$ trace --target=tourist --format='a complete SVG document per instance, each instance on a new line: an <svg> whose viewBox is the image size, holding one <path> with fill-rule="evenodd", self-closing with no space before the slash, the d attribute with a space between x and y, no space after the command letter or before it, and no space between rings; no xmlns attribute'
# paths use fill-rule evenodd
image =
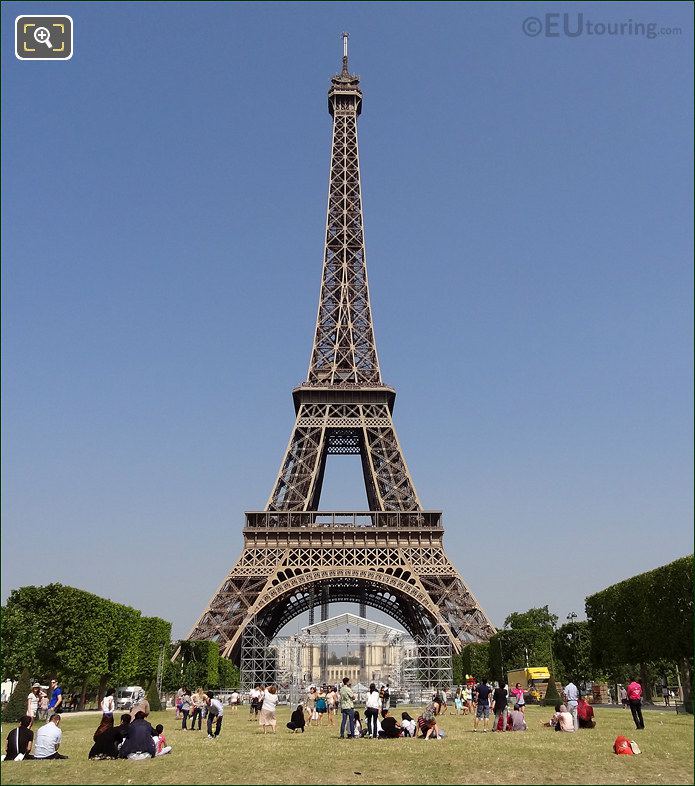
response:
<svg viewBox="0 0 695 786"><path fill-rule="evenodd" d="M188 688L184 686L180 706L180 713L182 717L181 730L187 730L187 720L193 705L191 696Z"/></svg>
<svg viewBox="0 0 695 786"><path fill-rule="evenodd" d="M507 730L512 731L525 731L527 727L524 713L518 709L514 708L509 712L509 716L507 724Z"/></svg>
<svg viewBox="0 0 695 786"><path fill-rule="evenodd" d="M390 714L388 709L382 711L381 727L382 728L378 735L381 739L386 738L391 739L401 737L401 726L397 722L395 718Z"/></svg>
<svg viewBox="0 0 695 786"><path fill-rule="evenodd" d="M499 730L504 731L507 723L507 694L504 688L498 686L493 690L492 705L494 716L493 731ZM502 723L501 729L499 729L500 718Z"/></svg>
<svg viewBox="0 0 695 786"><path fill-rule="evenodd" d="M461 685L458 685L454 695L454 700L456 715L459 716L463 714L463 690Z"/></svg>
<svg viewBox="0 0 695 786"><path fill-rule="evenodd" d="M107 714L112 716L115 710L115 703L114 696L115 690L112 688L106 691L106 693L101 703L102 714Z"/></svg>
<svg viewBox="0 0 695 786"><path fill-rule="evenodd" d="M163 732L164 728L162 724L158 724L154 729L155 733L153 736L153 740L155 747L155 757L169 754L173 748L166 743L166 739Z"/></svg>
<svg viewBox="0 0 695 786"><path fill-rule="evenodd" d="M58 753L58 751L62 738L62 731L60 727L61 718L60 714L54 712L47 723L36 732L32 753L28 758L40 760L48 760L67 759L68 757Z"/></svg>
<svg viewBox="0 0 695 786"><path fill-rule="evenodd" d="M180 687L176 693L175 700L175 719L178 720L181 715L181 702L184 692L184 688Z"/></svg>
<svg viewBox="0 0 695 786"><path fill-rule="evenodd" d="M51 714L59 712L63 701L63 693L62 689L59 685L57 679L52 679L50 683L50 696L47 707L47 718L50 718Z"/></svg>
<svg viewBox="0 0 695 786"><path fill-rule="evenodd" d="M443 715L447 713L448 709L448 686L443 688L442 689L440 694L441 698L441 714Z"/></svg>
<svg viewBox="0 0 695 786"><path fill-rule="evenodd" d="M32 729L34 718L28 714L21 717L17 728L11 730L7 737L5 761L20 760L31 753L34 736Z"/></svg>
<svg viewBox="0 0 695 786"><path fill-rule="evenodd" d="M255 720L259 714L263 699L263 693L260 684L256 684L249 692L249 713L250 715L249 720Z"/></svg>
<svg viewBox="0 0 695 786"><path fill-rule="evenodd" d="M628 706L628 700L627 691L625 687L621 685L620 692L620 698L622 706L625 710Z"/></svg>
<svg viewBox="0 0 695 786"><path fill-rule="evenodd" d="M423 738L428 739L434 735L435 739L439 737L440 731L436 721L436 718L440 711L440 703L435 700L426 706L422 713L417 720L417 726Z"/></svg>
<svg viewBox="0 0 695 786"><path fill-rule="evenodd" d="M207 710L207 739L216 739L220 736L223 718L224 709L222 703L215 697L213 692L208 691L206 700ZM215 729L214 736L212 731L213 721L215 721Z"/></svg>
<svg viewBox="0 0 695 786"><path fill-rule="evenodd" d="M366 734L366 731L362 729L362 724L360 714L358 710L355 710L354 715L354 737L359 738Z"/></svg>
<svg viewBox="0 0 695 786"><path fill-rule="evenodd" d="M335 725L335 714L339 699L335 686L330 686L330 687L326 695L326 701L328 714L329 725Z"/></svg>
<svg viewBox="0 0 695 786"><path fill-rule="evenodd" d="M190 717L191 723L190 730L194 730L196 718L198 721L198 729L200 732L202 725L202 718L203 710L206 705L205 699L205 695L201 687L198 687L196 691L192 694L191 699L192 712Z"/></svg>
<svg viewBox="0 0 695 786"><path fill-rule="evenodd" d="M579 728L577 714L577 706L579 698L579 691L575 683L570 679L569 683L563 688L563 693L565 700L565 704L573 719L575 731Z"/></svg>
<svg viewBox="0 0 695 786"><path fill-rule="evenodd" d="M31 691L28 695L27 700L27 709L26 714L34 719L38 718L39 707L41 696L41 685L37 682L33 684Z"/></svg>
<svg viewBox="0 0 695 786"><path fill-rule="evenodd" d="M626 690L628 702L631 710L633 719L637 729L645 729L642 713L642 695L643 691L642 686L637 679L633 679L628 685Z"/></svg>
<svg viewBox="0 0 695 786"><path fill-rule="evenodd" d="M521 683L517 682L514 688L510 692L514 699L514 708L522 712L525 712L525 689L521 687Z"/></svg>
<svg viewBox="0 0 695 786"><path fill-rule="evenodd" d="M489 723L490 709L489 699L492 689L487 684L487 680L483 678L479 684L475 687L474 691L476 699L476 716L474 722L474 731L477 731L480 720L483 719L483 732L487 732Z"/></svg>
<svg viewBox="0 0 695 786"><path fill-rule="evenodd" d="M235 689L232 693L230 697L230 704L232 712L236 711L239 704L240 696L239 692Z"/></svg>
<svg viewBox="0 0 695 786"><path fill-rule="evenodd" d="M471 687L469 685L465 685L463 689L462 695L465 708L464 715L466 711L470 714L474 713L473 712L473 700Z"/></svg>
<svg viewBox="0 0 695 786"><path fill-rule="evenodd" d="M327 707L326 694L323 686L317 691L315 702L315 709L318 721L317 725L321 726L324 718L327 712Z"/></svg>
<svg viewBox="0 0 695 786"><path fill-rule="evenodd" d="M49 699L48 695L45 691L41 690L40 693L40 698L38 711L38 715L39 719L46 719L48 715L48 709Z"/></svg>
<svg viewBox="0 0 695 786"><path fill-rule="evenodd" d="M317 693L315 687L311 686L305 702L305 711L308 716L309 726L312 721L317 722L318 720L318 715L315 709L315 705Z"/></svg>
<svg viewBox="0 0 695 786"><path fill-rule="evenodd" d="M340 738L344 738L345 734L345 728L349 720L349 732L348 737L354 738L354 694L350 685L350 681L349 677L344 677L342 683L340 690L340 703L342 718L341 717Z"/></svg>
<svg viewBox="0 0 695 786"><path fill-rule="evenodd" d="M577 707L578 728L594 728L596 724L593 707L587 702L585 697L580 697Z"/></svg>
<svg viewBox="0 0 695 786"><path fill-rule="evenodd" d="M119 728L114 726L114 719L112 713L103 713L100 723L93 736L94 744L90 750L88 756L89 759L104 760L117 759L118 755L119 744L123 742L123 736Z"/></svg>
<svg viewBox="0 0 695 786"><path fill-rule="evenodd" d="M662 697L664 701L664 706L670 706L670 692L668 687L665 683L662 687Z"/></svg>
<svg viewBox="0 0 695 786"><path fill-rule="evenodd" d="M304 734L305 727L304 708L302 704L299 704L294 712L292 713L290 721L286 724L288 729L294 733L299 730Z"/></svg>
<svg viewBox="0 0 695 786"><path fill-rule="evenodd" d="M150 712L150 704L146 697L143 689L140 689L133 698L134 703L130 710L131 716L134 720L138 712L142 712L145 718L149 716Z"/></svg>
<svg viewBox="0 0 695 786"><path fill-rule="evenodd" d="M119 726L117 728L121 735L121 738L124 739L128 736L129 727L132 717L130 713L125 713L121 715Z"/></svg>
<svg viewBox="0 0 695 786"><path fill-rule="evenodd" d="M574 724L572 715L569 712L565 704L555 704L555 712L549 722L543 724L544 726L554 728L555 731L564 732L575 732Z"/></svg>
<svg viewBox="0 0 695 786"><path fill-rule="evenodd" d="M127 736L119 750L119 758L125 758L136 760L152 757L155 755L154 730L142 711L140 710L135 713L133 720L129 724Z"/></svg>
<svg viewBox="0 0 695 786"><path fill-rule="evenodd" d="M383 688L382 701L382 711L388 709L390 705L390 684L385 684L387 685Z"/></svg>
<svg viewBox="0 0 695 786"><path fill-rule="evenodd" d="M406 737L415 737L417 732L417 725L415 720L410 716L408 712L404 711L402 714L401 727Z"/></svg>
<svg viewBox="0 0 695 786"><path fill-rule="evenodd" d="M278 701L277 690L276 686L270 685L264 692L259 718L259 724L263 729L263 734L269 726L274 734L276 731L276 706Z"/></svg>
<svg viewBox="0 0 695 786"><path fill-rule="evenodd" d="M377 731L376 727L379 711L381 701L379 691L377 691L375 684L371 683L369 687L369 692L366 701L365 712L365 716L367 728L367 736L376 739L377 737Z"/></svg>

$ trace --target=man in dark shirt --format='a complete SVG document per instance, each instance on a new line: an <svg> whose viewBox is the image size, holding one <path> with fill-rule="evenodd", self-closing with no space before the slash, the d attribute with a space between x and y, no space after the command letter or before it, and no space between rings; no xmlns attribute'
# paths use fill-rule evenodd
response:
<svg viewBox="0 0 695 786"><path fill-rule="evenodd" d="M381 730L379 733L379 738L398 738L401 733L401 728L394 717L390 715L388 710L382 710Z"/></svg>
<svg viewBox="0 0 695 786"><path fill-rule="evenodd" d="M6 755L5 760L15 760L18 754L27 755L31 750L34 735L31 729L33 722L33 718L27 714L21 717L18 728L11 730L7 738Z"/></svg>
<svg viewBox="0 0 695 786"><path fill-rule="evenodd" d="M499 686L494 689L492 701L494 716L493 731L505 731L507 722L507 695L504 688ZM500 715L502 718L502 726L500 730L499 723Z"/></svg>
<svg viewBox="0 0 695 786"><path fill-rule="evenodd" d="M154 731L150 723L146 720L143 711L138 711L135 715L135 719L129 724L127 736L119 751L119 758L145 758L149 756L154 757L155 753L155 745L153 739Z"/></svg>
<svg viewBox="0 0 695 786"><path fill-rule="evenodd" d="M487 733L488 729L490 712L489 697L493 690L487 684L487 679L482 679L480 683L475 687L474 691L476 699L476 717L474 723L474 731L478 730L479 721L483 718L483 731Z"/></svg>

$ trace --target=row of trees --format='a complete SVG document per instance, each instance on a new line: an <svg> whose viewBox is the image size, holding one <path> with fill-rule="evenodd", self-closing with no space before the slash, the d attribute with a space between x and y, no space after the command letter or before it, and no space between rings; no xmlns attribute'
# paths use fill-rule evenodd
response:
<svg viewBox="0 0 695 786"><path fill-rule="evenodd" d="M220 657L220 647L216 642L185 640L173 644L166 660L162 685L163 691L173 691L185 685L193 690L200 686L207 689L230 690L239 687L239 670L230 660ZM178 649L178 654L175 660L171 659Z"/></svg>
<svg viewBox="0 0 695 786"><path fill-rule="evenodd" d="M171 623L160 618L143 616L140 611L79 589L55 583L44 586L28 586L13 590L2 610L2 671L4 678L17 680L24 670L34 679L45 680L56 676L66 690L80 692L83 704L87 692L97 690L100 696L107 685L134 684L151 685L155 680L162 651L168 652L171 638Z"/></svg>
<svg viewBox="0 0 695 786"><path fill-rule="evenodd" d="M454 682L461 683L466 674L489 677L494 680L504 680L508 671L529 666L549 666L555 679L563 683L569 679L623 683L640 674L648 699L651 685L666 679L671 686L676 682L676 665L680 668L686 704L690 703L692 687L693 631L693 563L691 557L687 557L614 585L586 599L587 621L570 621L558 628L558 619L547 606L510 614L505 621L504 627L486 643L468 645L454 659Z"/></svg>

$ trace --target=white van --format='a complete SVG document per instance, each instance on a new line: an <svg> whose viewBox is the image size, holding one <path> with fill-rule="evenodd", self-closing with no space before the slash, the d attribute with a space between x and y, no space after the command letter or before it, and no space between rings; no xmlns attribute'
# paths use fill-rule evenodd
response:
<svg viewBox="0 0 695 786"><path fill-rule="evenodd" d="M144 689L140 686L122 686L124 687L117 687L115 704L117 710L127 710L131 709L135 701L141 694L144 695Z"/></svg>

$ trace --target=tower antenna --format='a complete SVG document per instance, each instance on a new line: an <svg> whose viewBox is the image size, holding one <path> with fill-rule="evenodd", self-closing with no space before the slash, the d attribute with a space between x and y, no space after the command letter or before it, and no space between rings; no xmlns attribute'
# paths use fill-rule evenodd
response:
<svg viewBox="0 0 695 786"><path fill-rule="evenodd" d="M342 33L343 45L343 49L342 72L344 75L348 75L348 41L349 35L346 31Z"/></svg>

